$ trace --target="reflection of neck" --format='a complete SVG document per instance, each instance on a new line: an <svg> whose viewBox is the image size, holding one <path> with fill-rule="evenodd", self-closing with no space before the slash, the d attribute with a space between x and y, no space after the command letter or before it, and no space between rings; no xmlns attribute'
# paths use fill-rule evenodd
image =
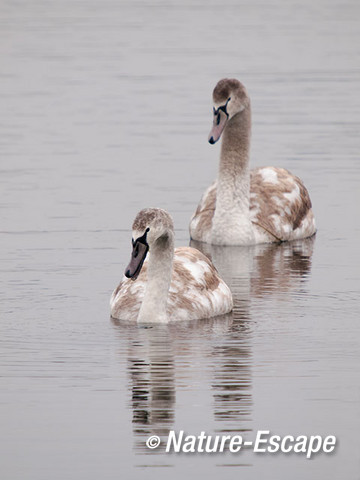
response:
<svg viewBox="0 0 360 480"><path fill-rule="evenodd" d="M159 238L151 246L149 252L149 258L147 272L147 281L145 295L138 316L138 322L167 322L166 308L169 288L171 280L173 259L174 255L174 237L172 232L169 233Z"/></svg>
<svg viewBox="0 0 360 480"><path fill-rule="evenodd" d="M219 171L218 175L216 208L213 220L212 237L212 243L233 245L250 244L254 242L252 226L249 213L250 180L249 167L249 158L251 127L251 117L250 106L236 115L229 121L224 130L221 150Z"/></svg>

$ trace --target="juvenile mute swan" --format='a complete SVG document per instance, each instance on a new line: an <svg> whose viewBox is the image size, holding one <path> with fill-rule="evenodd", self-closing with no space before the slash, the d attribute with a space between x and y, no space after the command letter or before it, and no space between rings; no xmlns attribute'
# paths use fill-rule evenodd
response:
<svg viewBox="0 0 360 480"><path fill-rule="evenodd" d="M237 79L221 79L213 90L214 112L213 126L209 136L209 144L215 144L223 133L218 178L205 192L190 222L190 234L192 239L212 244L223 245L246 245L294 240L312 236L316 230L310 197L301 180L283 168L263 167L249 171L249 157L251 126L251 113L250 100L244 86Z"/></svg>
<svg viewBox="0 0 360 480"><path fill-rule="evenodd" d="M189 247L182 247L174 249L174 229L172 220L169 214L164 210L155 208L150 208L139 211L132 225L133 235L132 242L133 248L131 260L125 271L125 277L113 293L110 301L111 313L112 318L127 320L136 320L140 322L158 322L165 323L171 320L192 320L216 316L230 312L233 306L232 295L229 288L221 278L209 259L196 249ZM144 260L148 253L148 259Z"/></svg>

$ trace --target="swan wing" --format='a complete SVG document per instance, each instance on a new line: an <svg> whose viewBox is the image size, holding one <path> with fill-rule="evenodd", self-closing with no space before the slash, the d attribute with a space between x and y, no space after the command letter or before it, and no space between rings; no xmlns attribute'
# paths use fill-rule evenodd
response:
<svg viewBox="0 0 360 480"><path fill-rule="evenodd" d="M217 271L209 259L199 251L190 247L181 247L175 249L175 253L173 267L173 272L168 301L168 313L171 320L189 320L194 319L207 318L231 312L233 305L232 295L229 288L220 277Z"/></svg>
<svg viewBox="0 0 360 480"><path fill-rule="evenodd" d="M261 167L252 170L250 173L250 218L253 223L267 232L280 241L284 241L298 239L308 237L315 233L316 229L312 206L309 194L302 181L288 171L282 168L270 167Z"/></svg>

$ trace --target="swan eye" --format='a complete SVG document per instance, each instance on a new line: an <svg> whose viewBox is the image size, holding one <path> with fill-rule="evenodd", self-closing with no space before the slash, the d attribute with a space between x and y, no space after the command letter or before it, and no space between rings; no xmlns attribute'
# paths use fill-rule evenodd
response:
<svg viewBox="0 0 360 480"><path fill-rule="evenodd" d="M220 113L218 113L217 118L217 125L219 125L220 121Z"/></svg>

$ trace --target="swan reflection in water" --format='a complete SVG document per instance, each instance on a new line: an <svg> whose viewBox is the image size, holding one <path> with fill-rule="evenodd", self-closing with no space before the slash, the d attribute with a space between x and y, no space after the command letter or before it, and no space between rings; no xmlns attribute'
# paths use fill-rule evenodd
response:
<svg viewBox="0 0 360 480"><path fill-rule="evenodd" d="M247 331L241 318L234 321L232 313L208 319L162 325L154 325L140 326L136 324L112 319L122 345L120 352L121 365L127 364L134 439L134 450L138 453L160 453L164 451L169 430L174 430L176 405L176 393L180 391L188 398L190 403L187 409L190 415L196 415L196 406L192 404L193 392L200 381L204 390L204 378L206 385L205 390L214 390L214 398L205 397L205 403L211 403L215 400L215 418L222 420L227 417L225 410L239 410L237 432L242 431L242 416L249 416L251 403L249 399L250 379L250 349ZM157 435L163 440L161 446L155 450L149 450L146 446L146 439L152 435ZM242 337L243 346L232 346L232 362L228 365L227 343L234 342L234 335ZM236 403L230 406L232 391L236 396ZM210 419L205 422L203 429L213 421ZM240 396L244 397L244 403L240 405ZM225 403L220 402L223 396Z"/></svg>
<svg viewBox="0 0 360 480"><path fill-rule="evenodd" d="M205 412L207 406L212 412L211 417L206 419L202 428L209 434L245 434L251 430L252 406L252 349L254 320L250 314L250 304L253 299L299 290L310 272L314 238L277 245L259 245L252 247L220 247L192 242L192 246L209 255L219 271L233 291L235 308L233 313L218 317L196 321L142 326L132 323L112 319L115 330L119 336L121 367L126 363L128 376L134 438L134 452L142 454L163 453L169 431L175 429L175 412L184 408L184 396L187 396L186 415L196 417L196 408L193 391L199 388ZM162 440L161 446L153 451L146 448L146 439L152 435L159 435ZM182 402L176 407L177 392L181 392ZM201 431L188 433L199 435Z"/></svg>
<svg viewBox="0 0 360 480"><path fill-rule="evenodd" d="M299 290L306 280L310 273L315 240L315 236L306 239L276 244L263 244L244 247L224 247L207 244L191 240L191 246L198 249L212 260L218 271L230 288L233 294L236 312L239 308L242 313L249 313L249 304L252 298L263 298L270 294L282 294L288 292L295 292Z"/></svg>

